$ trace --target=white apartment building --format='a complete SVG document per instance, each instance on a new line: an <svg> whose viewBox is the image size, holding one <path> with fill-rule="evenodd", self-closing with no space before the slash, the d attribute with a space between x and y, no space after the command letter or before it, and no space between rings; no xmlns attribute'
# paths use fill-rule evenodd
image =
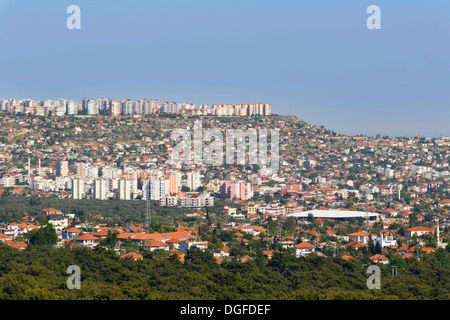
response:
<svg viewBox="0 0 450 320"><path fill-rule="evenodd" d="M131 181L128 179L119 179L118 182L118 190L117 195L119 199L124 200L131 200Z"/></svg>
<svg viewBox="0 0 450 320"><path fill-rule="evenodd" d="M10 187L14 186L16 182L16 178L13 176L3 176L2 180L1 178L0 181L0 185L4 187Z"/></svg>
<svg viewBox="0 0 450 320"><path fill-rule="evenodd" d="M48 220L48 223L52 225L57 233L61 233L63 229L67 228L69 224L69 220L66 216L65 218L59 219L54 219Z"/></svg>
<svg viewBox="0 0 450 320"><path fill-rule="evenodd" d="M150 199L160 201L161 197L170 195L170 181L167 179L159 178L157 179L151 179L143 181L142 192L143 190L143 200L147 200L149 193L150 195Z"/></svg>
<svg viewBox="0 0 450 320"><path fill-rule="evenodd" d="M197 171L187 172L186 186L189 187L190 191L196 191L201 185L201 177L200 172Z"/></svg>
<svg viewBox="0 0 450 320"><path fill-rule="evenodd" d="M73 179L72 182L72 199L83 199L84 195L84 179Z"/></svg>
<svg viewBox="0 0 450 320"><path fill-rule="evenodd" d="M107 194L109 191L109 184L107 180L101 179L97 179L99 180L94 180L94 184L93 197L95 199L102 200L106 200L107 198Z"/></svg>
<svg viewBox="0 0 450 320"><path fill-rule="evenodd" d="M199 195L194 195L186 196L180 199L180 206L182 207L195 208L201 208L207 206L214 206L214 198L206 194L203 194Z"/></svg>
<svg viewBox="0 0 450 320"><path fill-rule="evenodd" d="M68 100L66 103L66 114L69 115L74 115L78 114L78 102L74 100Z"/></svg>
<svg viewBox="0 0 450 320"><path fill-rule="evenodd" d="M176 196L162 196L160 200L160 206L177 206L178 202L178 197Z"/></svg>

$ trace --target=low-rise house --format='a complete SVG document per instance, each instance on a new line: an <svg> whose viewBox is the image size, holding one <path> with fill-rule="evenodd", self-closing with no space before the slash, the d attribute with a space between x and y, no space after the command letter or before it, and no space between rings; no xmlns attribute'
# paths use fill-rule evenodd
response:
<svg viewBox="0 0 450 320"><path fill-rule="evenodd" d="M14 239L19 235L19 228L18 224L12 223L9 224L0 228L0 233L10 237Z"/></svg>
<svg viewBox="0 0 450 320"><path fill-rule="evenodd" d="M245 219L246 217L246 215L245 214L235 213L237 214L233 214L229 215L230 218L235 219Z"/></svg>
<svg viewBox="0 0 450 320"><path fill-rule="evenodd" d="M269 250L267 251L263 251L262 253L265 258L269 259L273 258L272 257L275 252L274 250Z"/></svg>
<svg viewBox="0 0 450 320"><path fill-rule="evenodd" d="M62 215L62 211L58 209L50 208L44 208L46 209L42 209L41 212L42 215Z"/></svg>
<svg viewBox="0 0 450 320"><path fill-rule="evenodd" d="M99 239L104 239L108 236L108 232L101 230L99 231L98 231L92 234L96 237L101 238Z"/></svg>
<svg viewBox="0 0 450 320"><path fill-rule="evenodd" d="M172 252L171 256L175 256L178 257L179 261L182 263L184 262L185 254L175 249L173 249L168 251Z"/></svg>
<svg viewBox="0 0 450 320"><path fill-rule="evenodd" d="M217 249L216 249L214 253L213 254L214 257L219 258L229 257L229 249L225 247Z"/></svg>
<svg viewBox="0 0 450 320"><path fill-rule="evenodd" d="M290 240L281 240L277 243L282 246L282 248L286 250L293 247L294 245L294 241Z"/></svg>
<svg viewBox="0 0 450 320"><path fill-rule="evenodd" d="M63 218L61 219L50 219L49 218L48 223L52 225L57 233L63 232L62 231L63 229L68 227L69 223L69 219L67 218Z"/></svg>
<svg viewBox="0 0 450 320"><path fill-rule="evenodd" d="M370 256L370 260L372 260L372 262L377 263L385 264L389 263L389 259L385 257L386 256L379 254L377 254L375 255L371 257Z"/></svg>
<svg viewBox="0 0 450 320"><path fill-rule="evenodd" d="M183 252L184 253L192 247L194 246L200 249L200 250L204 250L207 249L208 245L208 242L206 241L201 242L195 241L197 242L190 242L189 240L185 240L180 242L179 251Z"/></svg>
<svg viewBox="0 0 450 320"><path fill-rule="evenodd" d="M5 243L12 247L17 249L21 251L25 249L27 246L27 244L25 242L21 241L12 240L9 240L5 241Z"/></svg>
<svg viewBox="0 0 450 320"><path fill-rule="evenodd" d="M254 203L247 203L244 207L244 211L247 211L248 214L257 214L258 209L259 205Z"/></svg>
<svg viewBox="0 0 450 320"><path fill-rule="evenodd" d="M284 216L286 213L286 209L285 205L278 203L271 203L267 205L263 205L258 208L258 211L263 215L267 213L276 216Z"/></svg>
<svg viewBox="0 0 450 320"><path fill-rule="evenodd" d="M19 224L18 223L19 236L28 234L28 232L39 228L39 226L35 224L27 222L23 222Z"/></svg>
<svg viewBox="0 0 450 320"><path fill-rule="evenodd" d="M181 241L181 240L173 238L173 239L166 240L165 243L169 245L169 250L177 250L179 249L179 245Z"/></svg>
<svg viewBox="0 0 450 320"><path fill-rule="evenodd" d="M83 230L79 229L73 227L65 230L62 230L61 235L63 240L64 239L73 239L79 237L82 231Z"/></svg>
<svg viewBox="0 0 450 320"><path fill-rule="evenodd" d="M389 208L387 209L386 209L383 211L384 213L390 215L388 216L393 217L397 216L398 212L395 210Z"/></svg>
<svg viewBox="0 0 450 320"><path fill-rule="evenodd" d="M254 260L253 258L247 255L245 255L241 257L238 259L242 262L246 262L249 261Z"/></svg>
<svg viewBox="0 0 450 320"><path fill-rule="evenodd" d="M157 233L150 233L152 234L146 233L136 233L133 237L132 235L131 239L133 242L137 242L141 244L148 242L158 240L156 241L160 241L164 243L168 238L156 232Z"/></svg>
<svg viewBox="0 0 450 320"><path fill-rule="evenodd" d="M117 235L117 238L121 241L125 240L126 239L131 239L132 237L137 235L137 233L129 232L122 232Z"/></svg>
<svg viewBox="0 0 450 320"><path fill-rule="evenodd" d="M80 236L74 239L76 244L86 247L91 248L93 248L99 244L100 239L88 233L85 233Z"/></svg>
<svg viewBox="0 0 450 320"><path fill-rule="evenodd" d="M315 246L307 242L304 241L300 243L295 245L294 246L294 253L296 257L304 256L308 255L315 251Z"/></svg>
<svg viewBox="0 0 450 320"><path fill-rule="evenodd" d="M354 249L357 250L357 249L366 247L368 246L364 244L359 242L353 241L349 242L349 243L345 245L345 247L349 247Z"/></svg>
<svg viewBox="0 0 450 320"><path fill-rule="evenodd" d="M232 215L237 213L237 208L227 207L229 206L224 206L224 214L227 215Z"/></svg>
<svg viewBox="0 0 450 320"><path fill-rule="evenodd" d="M425 253L429 253L434 252L437 250L434 248L422 248L419 250Z"/></svg>
<svg viewBox="0 0 450 320"><path fill-rule="evenodd" d="M177 239L181 241L186 240L194 240L198 237L195 235L190 234L183 232L169 232L165 233L162 233L160 234L168 239Z"/></svg>
<svg viewBox="0 0 450 320"><path fill-rule="evenodd" d="M405 230L405 236L409 239L410 239L414 236L420 236L428 234L434 231L434 228L428 228L421 226L417 226L415 227L409 228Z"/></svg>
<svg viewBox="0 0 450 320"><path fill-rule="evenodd" d="M120 256L120 258L125 259L125 258L129 258L135 260L135 261L138 260L142 260L143 258L143 256L139 254L133 252L129 252L129 253L124 254Z"/></svg>
<svg viewBox="0 0 450 320"><path fill-rule="evenodd" d="M1 233L0 234L0 240L1 242L5 242L9 240L13 240L11 239L13 238L5 234Z"/></svg>
<svg viewBox="0 0 450 320"><path fill-rule="evenodd" d="M155 240L144 244L144 251L148 252L152 252L156 250L160 250L169 251L169 245L163 242L158 240Z"/></svg>
<svg viewBox="0 0 450 320"><path fill-rule="evenodd" d="M349 241L353 241L358 242L364 244L368 244L370 236L372 237L372 239L376 238L376 235L370 235L366 232L360 230L360 231L354 233L348 234L349 240Z"/></svg>

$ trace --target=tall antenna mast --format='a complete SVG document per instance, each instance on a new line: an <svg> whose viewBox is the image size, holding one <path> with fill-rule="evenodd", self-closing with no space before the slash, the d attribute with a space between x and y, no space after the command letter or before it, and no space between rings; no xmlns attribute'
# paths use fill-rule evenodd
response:
<svg viewBox="0 0 450 320"><path fill-rule="evenodd" d="M437 241L436 248L438 249L440 246L440 242L439 227L439 220L438 218L437 223L436 231Z"/></svg>
<svg viewBox="0 0 450 320"><path fill-rule="evenodd" d="M31 188L31 170L30 157L28 157L28 187Z"/></svg>
<svg viewBox="0 0 450 320"><path fill-rule="evenodd" d="M419 258L419 240L420 239L416 238L416 257L417 261L421 260Z"/></svg>
<svg viewBox="0 0 450 320"><path fill-rule="evenodd" d="M149 179L147 186L146 187L146 208L146 221L147 227L150 227L151 221L151 198L150 200L151 194L151 183Z"/></svg>
<svg viewBox="0 0 450 320"><path fill-rule="evenodd" d="M369 233L369 229L368 222L369 218L368 205L368 197L369 191L370 190L366 189L366 197L365 195L366 201L366 232Z"/></svg>

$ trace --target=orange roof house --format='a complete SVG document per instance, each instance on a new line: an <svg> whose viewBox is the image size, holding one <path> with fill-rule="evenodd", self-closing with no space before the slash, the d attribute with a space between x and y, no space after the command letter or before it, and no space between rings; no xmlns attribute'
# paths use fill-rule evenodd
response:
<svg viewBox="0 0 450 320"><path fill-rule="evenodd" d="M139 260L143 259L143 256L139 254L132 252L130 252L120 256L120 258L124 259L126 258L130 258L135 260Z"/></svg>
<svg viewBox="0 0 450 320"><path fill-rule="evenodd" d="M417 226L411 228L405 229L405 234L408 239L410 239L414 236L421 236L427 234L428 234L434 231L434 228L428 228L421 226Z"/></svg>
<svg viewBox="0 0 450 320"><path fill-rule="evenodd" d="M62 211L58 209L50 208L45 208L47 209L42 209L41 212L42 215L49 215L62 214Z"/></svg>
<svg viewBox="0 0 450 320"><path fill-rule="evenodd" d="M25 242L21 241L12 240L8 240L4 242L12 247L17 249L21 251L27 247L27 244Z"/></svg>
<svg viewBox="0 0 450 320"><path fill-rule="evenodd" d="M352 241L350 242L344 246L349 247L356 249L365 247L367 246L363 244L355 241Z"/></svg>
<svg viewBox="0 0 450 320"><path fill-rule="evenodd" d="M173 239L166 240L165 243L169 245L170 250L177 249L179 248L179 243L180 245L181 240L173 238Z"/></svg>
<svg viewBox="0 0 450 320"><path fill-rule="evenodd" d="M99 231L98 231L92 234L94 235L94 236L99 238L104 239L108 236L108 232L101 230Z"/></svg>
<svg viewBox="0 0 450 320"><path fill-rule="evenodd" d="M369 241L369 233L365 232L360 230L360 231L353 233L348 234L349 240L351 241L355 241L363 244L367 244ZM375 237L377 236L372 234L372 235L370 236Z"/></svg>
<svg viewBox="0 0 450 320"><path fill-rule="evenodd" d="M184 262L185 254L177 250L173 249L168 251L172 252L171 256L174 257L172 256L177 256L179 260L179 261L183 263Z"/></svg>
<svg viewBox="0 0 450 320"><path fill-rule="evenodd" d="M425 253L435 252L437 250L433 248L421 248L420 250Z"/></svg>
<svg viewBox="0 0 450 320"><path fill-rule="evenodd" d="M389 261L389 259L385 257L386 256L379 254L377 254L375 255L371 257L370 256L370 261L371 259L374 263L378 263L387 264Z"/></svg>
<svg viewBox="0 0 450 320"><path fill-rule="evenodd" d="M168 251L169 249L169 245L161 241L157 240L150 242L144 244L144 251L149 251L151 252L157 250L163 250Z"/></svg>
<svg viewBox="0 0 450 320"><path fill-rule="evenodd" d="M0 241L5 242L5 241L12 240L12 237L9 236L2 233L0 233Z"/></svg>
<svg viewBox="0 0 450 320"><path fill-rule="evenodd" d="M166 233L161 233L161 235L167 238L172 239L177 239L181 241L185 240L190 239L196 238L197 236L183 232L170 232Z"/></svg>
<svg viewBox="0 0 450 320"><path fill-rule="evenodd" d="M92 248L99 244L100 239L88 233L85 233L80 236L74 239L77 244L87 247Z"/></svg>
<svg viewBox="0 0 450 320"><path fill-rule="evenodd" d="M294 246L294 250L295 256L305 256L315 251L315 246L310 244L310 243L304 241L300 243L295 245Z"/></svg>
<svg viewBox="0 0 450 320"><path fill-rule="evenodd" d="M134 236L138 234L136 233L122 232L124 233L119 233L117 236L118 239L130 239Z"/></svg>
<svg viewBox="0 0 450 320"><path fill-rule="evenodd" d="M167 237L166 237L159 233L151 233L153 234L145 233L136 233L135 235L131 237L132 241L143 243L156 240L167 240Z"/></svg>
<svg viewBox="0 0 450 320"><path fill-rule="evenodd" d="M64 239L75 238L79 236L82 231L81 229L77 229L77 228L72 227L64 230L62 230L62 238Z"/></svg>

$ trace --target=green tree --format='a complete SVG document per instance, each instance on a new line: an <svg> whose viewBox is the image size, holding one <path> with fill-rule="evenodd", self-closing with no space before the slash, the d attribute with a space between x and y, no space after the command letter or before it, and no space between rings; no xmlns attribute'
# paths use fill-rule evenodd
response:
<svg viewBox="0 0 450 320"><path fill-rule="evenodd" d="M117 237L118 233L117 231L112 231L114 232L108 231L108 234L106 238L101 240L100 243L100 245L105 246L108 248L112 248L116 245L119 240Z"/></svg>
<svg viewBox="0 0 450 320"><path fill-rule="evenodd" d="M43 246L52 246L56 244L57 242L57 235L55 230L52 224L49 223L44 227L37 230L33 230L29 235L29 240L32 245Z"/></svg>
<svg viewBox="0 0 450 320"><path fill-rule="evenodd" d="M374 252L376 254L381 254L382 252L382 250L381 245L379 241L377 241L375 245Z"/></svg>

